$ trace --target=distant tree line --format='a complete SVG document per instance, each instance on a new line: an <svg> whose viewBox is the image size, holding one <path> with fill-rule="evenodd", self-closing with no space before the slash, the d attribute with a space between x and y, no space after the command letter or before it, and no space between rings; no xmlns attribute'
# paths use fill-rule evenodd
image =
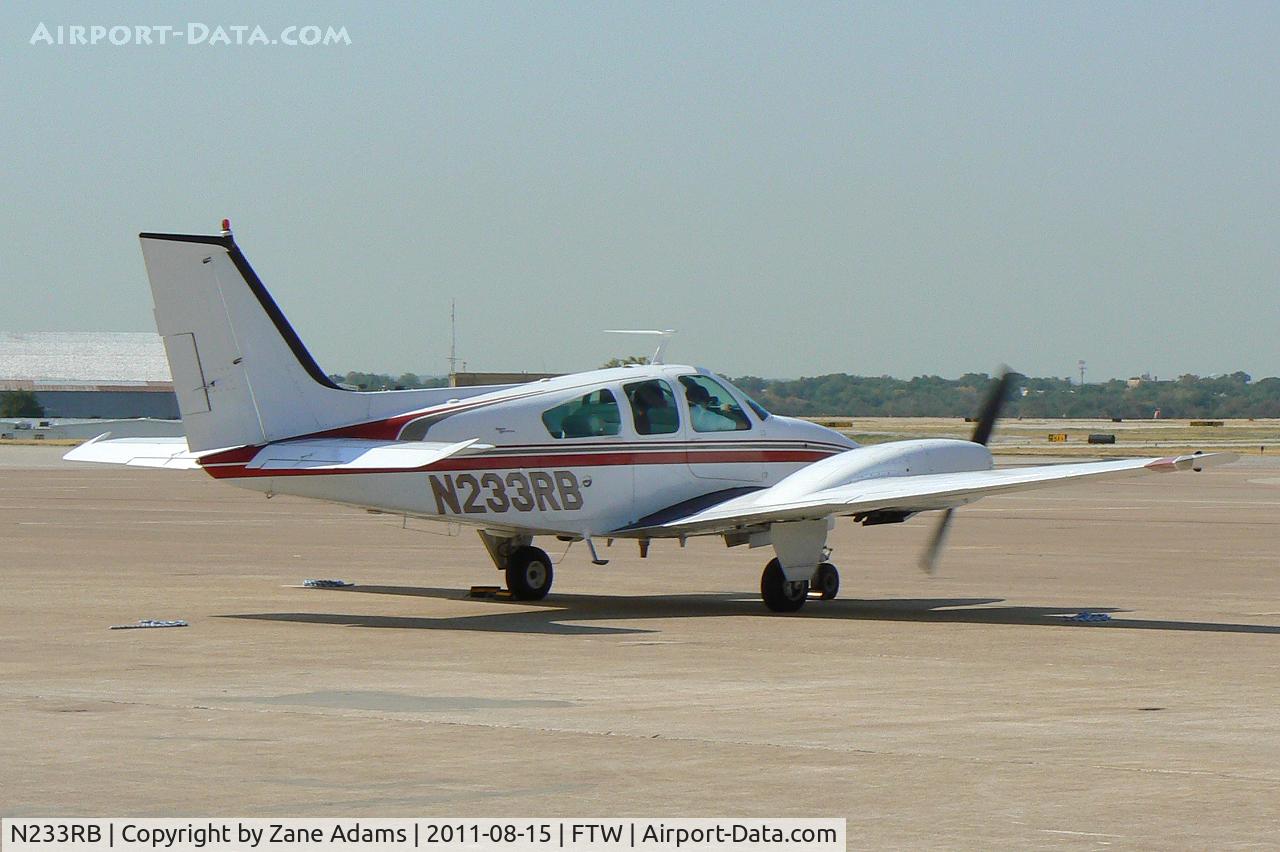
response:
<svg viewBox="0 0 1280 852"><path fill-rule="evenodd" d="M1011 417L1046 418L1151 418L1158 409L1163 418L1280 418L1280 378L1268 378L1255 382L1243 371L1209 378L1188 374L1174 380L1158 381L1145 377L1135 381L1116 380L1079 385L1067 379L1015 376L1004 415ZM926 375L908 380L835 374L790 380L773 380L749 376L733 380L772 412L805 416L975 416L991 383L990 375L969 373L955 380Z"/></svg>
<svg viewBox="0 0 1280 852"><path fill-rule="evenodd" d="M344 375L338 374L330 374L329 378L337 384L370 391L387 390L399 390L443 387L448 385L448 377L422 376L409 372L402 373L398 377L387 374L368 373L355 371L350 371Z"/></svg>
<svg viewBox="0 0 1280 852"><path fill-rule="evenodd" d="M649 363L649 356L643 355L628 355L626 356L613 358L601 365L601 369L617 368L635 364L643 365Z"/></svg>

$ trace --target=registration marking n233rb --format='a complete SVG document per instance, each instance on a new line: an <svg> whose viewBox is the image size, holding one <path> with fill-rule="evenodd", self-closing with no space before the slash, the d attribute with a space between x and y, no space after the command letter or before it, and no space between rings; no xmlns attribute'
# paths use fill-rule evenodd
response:
<svg viewBox="0 0 1280 852"><path fill-rule="evenodd" d="M527 473L518 471L502 474L497 472L448 474L428 474L438 514L470 514L543 511L579 510L584 504L580 484L575 474L568 470L535 470Z"/></svg>

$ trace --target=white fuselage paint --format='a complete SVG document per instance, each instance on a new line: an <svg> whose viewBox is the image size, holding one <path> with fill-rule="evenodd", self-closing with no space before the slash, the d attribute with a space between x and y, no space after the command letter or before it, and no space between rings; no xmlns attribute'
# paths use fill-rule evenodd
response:
<svg viewBox="0 0 1280 852"><path fill-rule="evenodd" d="M477 438L492 448L454 457L419 471L229 477L232 484L268 493L295 495L421 517L443 518L490 529L580 535L613 533L674 505L729 489L769 488L814 463L857 447L856 443L834 431L806 421L774 415L761 418L743 400L734 399L748 415L750 429L702 433L691 428L690 406L683 393L675 393L680 425L674 433L641 435L622 386L658 377L679 390L678 376L712 374L688 366L652 365L579 374L514 387L429 410L407 421L400 432L417 440L452 442ZM554 438L541 419L545 411L601 388L613 393L621 414L617 434L577 438Z"/></svg>

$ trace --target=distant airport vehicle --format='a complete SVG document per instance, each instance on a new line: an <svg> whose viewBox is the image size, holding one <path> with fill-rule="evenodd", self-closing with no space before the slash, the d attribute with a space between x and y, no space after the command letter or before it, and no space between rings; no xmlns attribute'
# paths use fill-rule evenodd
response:
<svg viewBox="0 0 1280 852"><path fill-rule="evenodd" d="M592 371L508 386L362 392L338 388L318 366L246 260L225 221L221 235L140 234L143 253L187 439L96 439L66 454L65 459L203 471L217 479L270 494L290 494L409 516L473 525L515 598L538 601L552 588L553 560L532 542L537 534L585 542L593 561L601 565L596 539L635 539L644 557L652 540L718 535L730 546L773 547L761 578L762 601L774 612L796 612L809 598L834 599L840 580L825 541L836 516L848 516L865 525L899 523L923 511L944 511L921 563L932 571L955 509L982 497L1100 477L1204 468L1236 457L1216 454L996 469L986 446L1011 380L1007 372L996 381L970 440L909 440L866 447L817 424L770 413L725 379L703 368L662 363L662 345L649 364Z"/></svg>

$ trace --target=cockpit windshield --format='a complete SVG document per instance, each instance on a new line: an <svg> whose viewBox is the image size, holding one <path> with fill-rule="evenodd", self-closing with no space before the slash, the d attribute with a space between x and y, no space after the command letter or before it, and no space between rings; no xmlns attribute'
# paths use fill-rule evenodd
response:
<svg viewBox="0 0 1280 852"><path fill-rule="evenodd" d="M765 421L771 416L770 412L766 409L738 386L724 379L720 379L748 405L761 421Z"/></svg>
<svg viewBox="0 0 1280 852"><path fill-rule="evenodd" d="M763 406L758 403L751 397L745 394L742 394L745 401L757 416L763 421L768 419L771 415Z"/></svg>

